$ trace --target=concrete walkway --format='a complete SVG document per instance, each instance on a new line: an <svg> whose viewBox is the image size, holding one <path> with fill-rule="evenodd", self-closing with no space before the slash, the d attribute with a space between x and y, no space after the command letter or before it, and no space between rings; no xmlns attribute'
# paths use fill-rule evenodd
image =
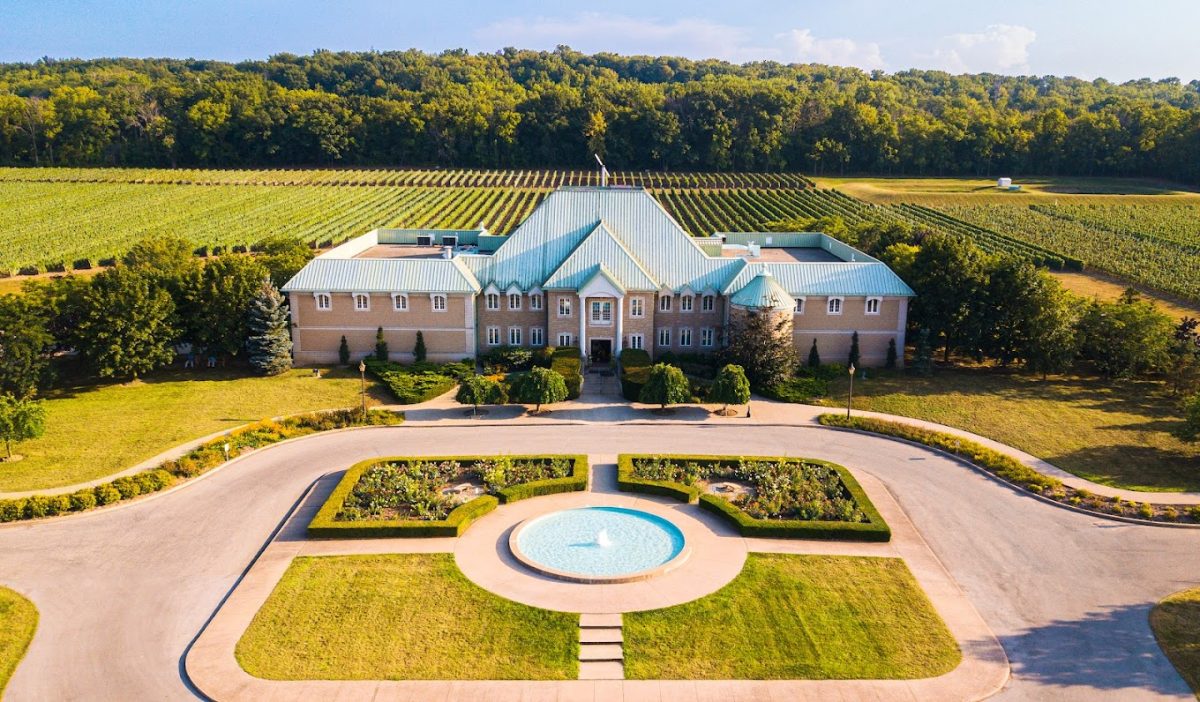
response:
<svg viewBox="0 0 1200 702"><path fill-rule="evenodd" d="M893 530L892 542L881 544L774 539L744 539L725 522L693 506L665 498L618 493L615 482L616 465L605 456L591 456L594 474L591 490L530 499L503 506L479 520L459 539L390 539L385 550L372 540L304 541L304 526L332 489L333 480L321 479L200 635L185 658L190 680L210 699L299 700L324 698L355 699L525 700L624 699L653 700L724 699L769 702L779 699L808 700L981 700L998 692L1009 679L1009 665L1001 644L880 481L867 474L855 475ZM580 630L586 644L595 638L591 661L609 664L585 667L578 682L534 681L519 683L493 681L274 681L254 678L240 668L233 653L237 642L296 555L311 555L310 543L326 555L429 552L452 548L461 571L477 584L502 596L535 606L569 612L600 613L608 620L622 612L659 608L694 600L720 588L739 574L748 551L802 554L880 556L904 559L956 640L964 657L958 667L942 676L920 680L622 681L612 648L620 648L620 631L610 626ZM507 535L517 522L560 509L597 504L634 507L664 516L683 530L693 554L682 567L647 581L608 585L588 585L558 581L527 571L507 553Z"/></svg>

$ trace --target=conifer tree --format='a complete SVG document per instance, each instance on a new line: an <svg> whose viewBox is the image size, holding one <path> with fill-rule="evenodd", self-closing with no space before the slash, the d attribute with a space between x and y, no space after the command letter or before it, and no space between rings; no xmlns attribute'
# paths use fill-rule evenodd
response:
<svg viewBox="0 0 1200 702"><path fill-rule="evenodd" d="M384 335L382 325L377 330L375 346L375 358L381 362L387 362L389 355L388 345Z"/></svg>
<svg viewBox="0 0 1200 702"><path fill-rule="evenodd" d="M247 325L249 332L246 345L249 365L262 375L276 375L285 371L292 366L292 344L289 331L289 316L282 296L269 281L264 281L258 292L250 302Z"/></svg>
<svg viewBox="0 0 1200 702"><path fill-rule="evenodd" d="M851 342L848 358L848 363L850 366L861 367L860 359L861 360L858 331L854 331L852 335Z"/></svg>
<svg viewBox="0 0 1200 702"><path fill-rule="evenodd" d="M814 337L808 356L807 363L808 368L819 368L821 364L821 361L817 346L817 341Z"/></svg>
<svg viewBox="0 0 1200 702"><path fill-rule="evenodd" d="M414 349L414 360L417 362L424 362L427 357L427 350L422 331L418 331L416 337Z"/></svg>
<svg viewBox="0 0 1200 702"><path fill-rule="evenodd" d="M344 366L349 364L350 360L350 350L345 335L342 335L340 341L338 352L339 359L339 363Z"/></svg>
<svg viewBox="0 0 1200 702"><path fill-rule="evenodd" d="M898 356L895 338L891 338L889 342L885 364L885 368L892 369L896 368Z"/></svg>

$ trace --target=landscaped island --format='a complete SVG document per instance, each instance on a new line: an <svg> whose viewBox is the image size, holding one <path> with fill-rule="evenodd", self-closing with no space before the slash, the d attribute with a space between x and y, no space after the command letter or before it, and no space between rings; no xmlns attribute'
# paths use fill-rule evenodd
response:
<svg viewBox="0 0 1200 702"><path fill-rule="evenodd" d="M0 586L0 697L4 696L3 691L34 636L38 620L38 612L34 605L27 599L9 588Z"/></svg>

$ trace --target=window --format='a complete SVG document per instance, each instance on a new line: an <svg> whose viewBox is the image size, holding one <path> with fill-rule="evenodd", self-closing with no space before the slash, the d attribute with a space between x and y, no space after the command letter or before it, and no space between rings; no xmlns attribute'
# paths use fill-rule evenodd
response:
<svg viewBox="0 0 1200 702"><path fill-rule="evenodd" d="M660 295L659 302L659 312L670 312L672 308L672 297L668 294Z"/></svg>
<svg viewBox="0 0 1200 702"><path fill-rule="evenodd" d="M659 328L658 333L658 346L669 347L671 344L671 330L668 326L663 328Z"/></svg>
<svg viewBox="0 0 1200 702"><path fill-rule="evenodd" d="M683 312L689 313L693 311L694 298L691 296L681 296L680 301L680 310Z"/></svg>
<svg viewBox="0 0 1200 702"><path fill-rule="evenodd" d="M570 333L559 333L557 340L557 345L561 347L568 347L572 346L572 337Z"/></svg>
<svg viewBox="0 0 1200 702"><path fill-rule="evenodd" d="M508 337L510 346L518 346L522 345L522 327L510 327Z"/></svg>
<svg viewBox="0 0 1200 702"><path fill-rule="evenodd" d="M538 347L544 346L545 342L544 333L544 329L540 327L532 327L530 330L530 342L531 346Z"/></svg>
<svg viewBox="0 0 1200 702"><path fill-rule="evenodd" d="M501 343L501 335L500 328L496 326L489 326L486 331L487 335L486 339L489 346L499 346Z"/></svg>
<svg viewBox="0 0 1200 702"><path fill-rule="evenodd" d="M701 339L700 343L702 347L709 348L714 347L714 340L715 336L713 328L701 328Z"/></svg>
<svg viewBox="0 0 1200 702"><path fill-rule="evenodd" d="M796 298L795 303L795 313L800 315L804 314L805 303L806 299L802 297L800 298Z"/></svg>
<svg viewBox="0 0 1200 702"><path fill-rule="evenodd" d="M564 296L558 298L558 317L570 317L572 313L571 306L571 298Z"/></svg>
<svg viewBox="0 0 1200 702"><path fill-rule="evenodd" d="M530 296L529 300L530 304L530 309L539 311L543 309L543 296L540 294L535 294Z"/></svg>
<svg viewBox="0 0 1200 702"><path fill-rule="evenodd" d="M431 296L432 306L433 311L439 312L446 311L447 307L447 299L445 295L436 294Z"/></svg>
<svg viewBox="0 0 1200 702"><path fill-rule="evenodd" d="M630 317L640 318L645 316L644 298L639 297L630 298Z"/></svg>
<svg viewBox="0 0 1200 702"><path fill-rule="evenodd" d="M865 314L870 315L876 315L880 314L881 304L881 298L866 298Z"/></svg>
<svg viewBox="0 0 1200 702"><path fill-rule="evenodd" d="M486 309L491 310L500 310L500 298L498 294L494 293L489 293L485 295Z"/></svg>
<svg viewBox="0 0 1200 702"><path fill-rule="evenodd" d="M517 310L521 309L521 295L518 293L510 293L508 296L508 308L511 310Z"/></svg>
<svg viewBox="0 0 1200 702"><path fill-rule="evenodd" d="M692 344L692 329L689 327L684 327L679 330L679 345L682 347L690 347Z"/></svg>
<svg viewBox="0 0 1200 702"><path fill-rule="evenodd" d="M830 297L828 300L827 313L830 315L838 315L842 314L842 310L843 298L839 297Z"/></svg>
<svg viewBox="0 0 1200 702"><path fill-rule="evenodd" d="M368 294L356 293L353 295L355 310L358 311L369 311L370 307L370 297Z"/></svg>
<svg viewBox="0 0 1200 702"><path fill-rule="evenodd" d="M591 301L591 323L601 325L607 325L612 323L612 302L607 300L601 301Z"/></svg>
<svg viewBox="0 0 1200 702"><path fill-rule="evenodd" d="M715 296L711 295L706 295L702 297L702 306L701 308L702 312L712 312L715 308Z"/></svg>
<svg viewBox="0 0 1200 702"><path fill-rule="evenodd" d="M326 293L315 293L316 309L322 311L329 311L332 307L332 299L330 294Z"/></svg>
<svg viewBox="0 0 1200 702"><path fill-rule="evenodd" d="M394 312L395 311L408 311L408 299L407 295L397 294L392 294Z"/></svg>
<svg viewBox="0 0 1200 702"><path fill-rule="evenodd" d="M641 334L631 334L628 338L628 348L638 350L644 349L644 336Z"/></svg>

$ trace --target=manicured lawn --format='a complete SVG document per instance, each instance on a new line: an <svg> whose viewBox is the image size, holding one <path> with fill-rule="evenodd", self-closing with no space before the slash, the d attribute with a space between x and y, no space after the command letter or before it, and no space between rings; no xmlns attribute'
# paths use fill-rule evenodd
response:
<svg viewBox="0 0 1200 702"><path fill-rule="evenodd" d="M1094 377L1053 376L1047 381L1025 373L984 367L940 369L930 378L896 372L868 370L868 379L854 381L854 407L928 420L973 432L1010 445L1044 459L1065 470L1098 483L1135 490L1166 491L1200 491L1200 443L1185 443L1170 433L1181 425L1176 398L1171 397L1163 383L1155 381L1105 381ZM844 407L848 382L841 378L831 384L827 405Z"/></svg>
<svg viewBox="0 0 1200 702"><path fill-rule="evenodd" d="M1151 613L1150 622L1158 642L1164 652L1200 699L1200 587L1174 594L1158 603Z"/></svg>
<svg viewBox="0 0 1200 702"><path fill-rule="evenodd" d="M38 613L32 602L10 589L0 586L0 697L32 639L37 625Z"/></svg>
<svg viewBox="0 0 1200 702"><path fill-rule="evenodd" d="M0 463L0 492L33 490L73 484L111 475L183 442L263 418L320 409L352 406L360 402L358 372L340 369L329 371L320 379L313 378L309 370L294 370L272 378L250 376L240 370L168 370L132 384L85 385L52 390L44 394L47 410L46 433L42 438L17 445L15 451L27 457L13 464ZM374 382L368 378L368 389L379 393Z"/></svg>
<svg viewBox="0 0 1200 702"><path fill-rule="evenodd" d="M689 603L660 610L627 614L624 619L626 678L635 679L873 679L933 677L954 669L962 658L956 643L901 559L785 555L752 553L738 577L714 594Z"/></svg>
<svg viewBox="0 0 1200 702"><path fill-rule="evenodd" d="M248 674L267 679L369 679L574 679L578 673L578 615L537 609L498 597L469 582L459 571L451 554L409 554L372 556L297 557L237 645L236 657Z"/></svg>
<svg viewBox="0 0 1200 702"><path fill-rule="evenodd" d="M1180 184L1149 179L1122 178L1035 177L1014 179L1014 183L1022 187L1017 193L997 189L995 178L891 178L869 177L816 177L815 182L821 188L835 188L855 197L875 202L919 202L925 204L980 202L1012 203L1047 202L1054 198L1072 202L1113 202L1118 195L1121 203L1151 203L1169 200L1179 202L1194 201L1198 193Z"/></svg>

